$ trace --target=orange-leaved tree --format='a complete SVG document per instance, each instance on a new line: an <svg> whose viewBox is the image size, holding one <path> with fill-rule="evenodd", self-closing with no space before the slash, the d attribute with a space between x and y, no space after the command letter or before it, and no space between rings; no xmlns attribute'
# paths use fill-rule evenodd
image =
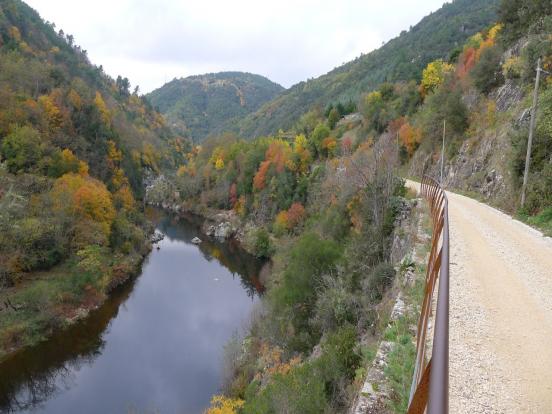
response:
<svg viewBox="0 0 552 414"><path fill-rule="evenodd" d="M399 132L399 136L401 143L406 149L410 158L421 142L421 129L414 127L407 122L400 127Z"/></svg>
<svg viewBox="0 0 552 414"><path fill-rule="evenodd" d="M111 225L115 217L115 211L112 200L111 194L103 183L88 176L73 173L69 173L64 175L56 180L50 194L53 204L55 210L72 216L78 220L89 220L98 223L104 235L108 237L111 230Z"/></svg>

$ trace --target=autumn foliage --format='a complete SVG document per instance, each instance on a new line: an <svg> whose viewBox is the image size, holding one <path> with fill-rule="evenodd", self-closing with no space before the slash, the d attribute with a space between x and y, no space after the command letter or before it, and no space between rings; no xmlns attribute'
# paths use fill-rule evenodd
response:
<svg viewBox="0 0 552 414"><path fill-rule="evenodd" d="M111 195L103 183L90 177L72 173L68 173L57 179L51 192L51 196L55 210L75 217L82 220L90 220L99 224L105 236L109 236L112 222L115 217L115 210L113 204Z"/></svg>
<svg viewBox="0 0 552 414"><path fill-rule="evenodd" d="M405 147L407 151L410 158L419 145L421 141L421 129L414 127L407 122L400 127L398 132L401 144Z"/></svg>
<svg viewBox="0 0 552 414"><path fill-rule="evenodd" d="M244 401L239 399L233 399L226 397L222 395L214 395L211 400L211 407L206 410L204 414L237 414L239 409L244 405Z"/></svg>

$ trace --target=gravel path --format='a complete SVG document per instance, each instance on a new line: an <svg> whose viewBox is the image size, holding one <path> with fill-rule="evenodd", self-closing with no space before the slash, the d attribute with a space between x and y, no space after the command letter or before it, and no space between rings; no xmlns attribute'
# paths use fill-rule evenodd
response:
<svg viewBox="0 0 552 414"><path fill-rule="evenodd" d="M450 360L450 413L552 413L552 241L533 229L486 205L460 195L448 193L451 247ZM417 183L407 182L410 187L417 188Z"/></svg>

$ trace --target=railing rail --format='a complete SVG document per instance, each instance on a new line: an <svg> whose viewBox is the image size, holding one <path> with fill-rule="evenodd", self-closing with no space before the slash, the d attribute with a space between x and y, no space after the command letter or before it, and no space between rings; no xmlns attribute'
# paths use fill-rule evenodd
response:
<svg viewBox="0 0 552 414"><path fill-rule="evenodd" d="M415 369L411 388L408 414L422 414L427 410L428 414L448 414L449 342L449 235L448 210L448 200L445 192L439 183L431 177L424 176L421 183L421 194L428 200L433 228L430 254L427 268L425 292L417 329L417 345ZM428 324L431 313L434 291L438 281L437 303L434 324L432 354L430 359L426 356Z"/></svg>

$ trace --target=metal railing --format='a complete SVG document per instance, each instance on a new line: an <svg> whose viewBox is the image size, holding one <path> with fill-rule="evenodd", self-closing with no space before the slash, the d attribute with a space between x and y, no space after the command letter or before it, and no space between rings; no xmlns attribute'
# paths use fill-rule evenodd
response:
<svg viewBox="0 0 552 414"><path fill-rule="evenodd" d="M408 414L423 414L427 408L427 414L448 414L449 354L449 241L448 200L444 190L438 182L428 176L424 176L421 183L421 194L428 200L433 229L430 254L427 268L425 292L417 329L417 351L414 375L410 395ZM434 324L432 354L428 361L426 354L428 326L430 315L432 311L433 294L438 281L437 304L435 313Z"/></svg>

